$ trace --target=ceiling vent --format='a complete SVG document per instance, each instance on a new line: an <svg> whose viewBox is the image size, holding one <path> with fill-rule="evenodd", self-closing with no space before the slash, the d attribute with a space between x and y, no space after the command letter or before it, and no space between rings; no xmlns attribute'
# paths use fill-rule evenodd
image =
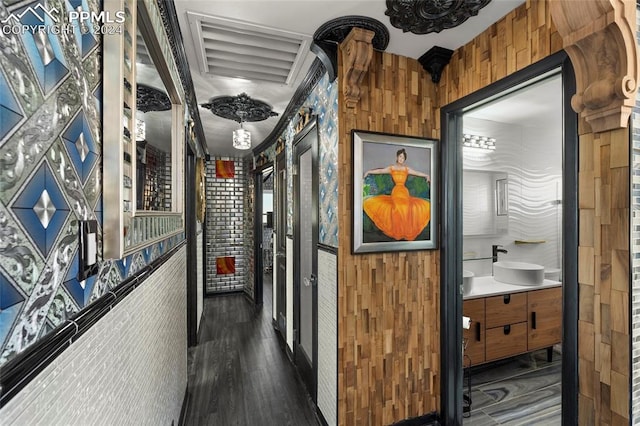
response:
<svg viewBox="0 0 640 426"><path fill-rule="evenodd" d="M187 12L189 24L197 51L196 53L200 69L203 74L265 81L283 84L292 84L309 50L310 36L223 18Z"/></svg>

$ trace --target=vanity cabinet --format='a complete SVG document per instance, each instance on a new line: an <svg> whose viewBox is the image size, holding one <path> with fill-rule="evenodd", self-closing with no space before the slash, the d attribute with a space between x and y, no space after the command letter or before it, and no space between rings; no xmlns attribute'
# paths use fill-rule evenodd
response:
<svg viewBox="0 0 640 426"><path fill-rule="evenodd" d="M561 342L562 325L562 287L549 288L467 300L463 304L463 314L472 319L471 329L464 331L463 335L467 340L465 355L469 356L471 366L517 355L542 348L547 348ZM469 364L465 359L465 366Z"/></svg>
<svg viewBox="0 0 640 426"><path fill-rule="evenodd" d="M528 327L528 351L549 347L561 341L562 333L562 294L561 287L547 289L529 292L528 297L528 314L529 318Z"/></svg>
<svg viewBox="0 0 640 426"><path fill-rule="evenodd" d="M485 298L465 301L463 305L463 315L472 319L472 321L470 329L463 329L463 337L466 344L465 355L469 358L462 361L465 366L483 363L485 362Z"/></svg>

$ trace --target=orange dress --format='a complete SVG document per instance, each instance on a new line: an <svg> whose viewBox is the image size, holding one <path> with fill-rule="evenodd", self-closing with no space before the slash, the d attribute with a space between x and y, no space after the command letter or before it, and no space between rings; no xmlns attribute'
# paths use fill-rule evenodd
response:
<svg viewBox="0 0 640 426"><path fill-rule="evenodd" d="M408 167L400 169L391 169L391 176L395 185L390 195L380 195L369 197L363 201L363 210L380 230L386 235L397 240L408 240L413 241L422 231L430 221L430 202L416 197L412 197L405 185L408 175Z"/></svg>

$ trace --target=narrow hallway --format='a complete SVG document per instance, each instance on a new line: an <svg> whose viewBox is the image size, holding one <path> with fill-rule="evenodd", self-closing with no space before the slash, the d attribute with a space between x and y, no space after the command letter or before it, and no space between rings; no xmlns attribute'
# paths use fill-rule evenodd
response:
<svg viewBox="0 0 640 426"><path fill-rule="evenodd" d="M260 312L254 313L252 307L243 294L224 295L205 299L200 343L189 351L188 387L191 396L186 416L186 425L318 425L312 406L302 383L288 359L272 325L272 285L270 276L265 276L264 293L264 306Z"/></svg>

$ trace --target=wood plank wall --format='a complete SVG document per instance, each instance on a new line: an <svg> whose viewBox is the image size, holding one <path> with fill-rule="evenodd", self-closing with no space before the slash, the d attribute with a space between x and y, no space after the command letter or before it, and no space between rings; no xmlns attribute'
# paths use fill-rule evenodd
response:
<svg viewBox="0 0 640 426"><path fill-rule="evenodd" d="M580 140L579 153L579 278L579 425L629 424L629 358L630 354L629 307L630 272L629 261L629 129L593 134L586 122L581 121L579 127ZM562 42L551 19L547 1L528 1L490 27L467 45L455 51L450 64L446 67L439 85L439 106L446 105L562 49Z"/></svg>
<svg viewBox="0 0 640 426"><path fill-rule="evenodd" d="M439 106L444 106L503 78L562 49L562 40L551 20L548 4L544 1L529 1L512 11L466 45L454 51L451 61L445 68L439 86Z"/></svg>
<svg viewBox="0 0 640 426"><path fill-rule="evenodd" d="M350 131L354 129L417 136L432 136L437 123L435 111L435 86L416 60L386 53L375 52L370 67L362 86L362 98L355 108L346 108L341 86L339 104L339 216L338 317L338 421L340 425L384 425L439 410L440 383L439 379L440 353L439 303L440 293L439 250L352 255L352 145ZM338 75L342 75L342 66L340 62Z"/></svg>
<svg viewBox="0 0 640 426"><path fill-rule="evenodd" d="M630 377L629 365L630 361L629 300L630 283L629 229L629 136L628 129L592 134L584 124L580 136L579 189L580 230L579 241L578 277L580 297L578 330L579 334L579 414L580 424L620 425L629 423Z"/></svg>

